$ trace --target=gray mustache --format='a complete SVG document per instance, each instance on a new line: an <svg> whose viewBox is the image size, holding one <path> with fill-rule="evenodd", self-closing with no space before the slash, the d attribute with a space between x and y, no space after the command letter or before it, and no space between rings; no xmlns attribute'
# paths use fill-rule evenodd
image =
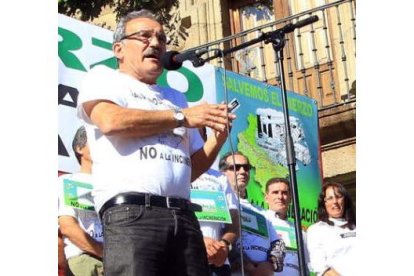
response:
<svg viewBox="0 0 414 276"><path fill-rule="evenodd" d="M144 57L155 56L160 57L160 50L155 48L148 48L150 49L146 49L148 50L144 52Z"/></svg>

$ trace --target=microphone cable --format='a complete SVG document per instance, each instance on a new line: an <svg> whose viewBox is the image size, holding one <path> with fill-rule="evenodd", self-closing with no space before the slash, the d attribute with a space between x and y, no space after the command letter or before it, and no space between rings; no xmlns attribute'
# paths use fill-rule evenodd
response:
<svg viewBox="0 0 414 276"><path fill-rule="evenodd" d="M243 247L242 233L241 222L242 221L241 216L240 192L240 189L237 180L237 173L235 163L236 165L235 158L235 152L233 143L230 135L230 131L231 127L229 121L227 121L227 138L229 142L231 157L234 165L233 168L234 181L236 188L239 217L239 223L238 228L240 245L239 250L240 257L241 271L242 276L245 276L244 270ZM209 52L216 52L221 59L223 66L221 67L223 70L223 75L224 97L224 101L227 106L229 105L228 94L226 82L227 78L226 70L224 64L225 53L221 49L217 48L213 48L206 50ZM204 60L200 59L193 63L194 66L197 67L204 65ZM227 109L227 118L229 114ZM236 242L237 244L237 239Z"/></svg>
<svg viewBox="0 0 414 276"><path fill-rule="evenodd" d="M241 271L242 276L245 276L244 269L243 246L242 234L242 230L241 225L242 225L241 212L240 195L240 191L239 186L237 180L237 173L235 163L236 165L235 158L235 152L233 143L230 134L231 127L229 121L227 121L227 140L228 138L231 153L231 157L233 162L233 168L234 182L236 187L239 218L239 223L238 228L240 245L239 250L240 257ZM224 94L225 104L228 106L229 103L227 87L226 83L227 77L224 60L225 58L224 52L221 49L215 48L210 51L217 51L222 61L223 77ZM227 111L227 117L229 114L227 109ZM236 242L237 244L237 239Z"/></svg>

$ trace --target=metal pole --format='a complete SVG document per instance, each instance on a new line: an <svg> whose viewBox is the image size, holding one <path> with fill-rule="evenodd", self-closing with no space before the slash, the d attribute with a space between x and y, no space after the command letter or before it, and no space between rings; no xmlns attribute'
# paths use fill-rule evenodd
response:
<svg viewBox="0 0 414 276"><path fill-rule="evenodd" d="M295 233L298 247L299 269L301 276L306 276L306 265L304 251L304 246L302 234L302 230L300 212L300 207L298 195L296 171L296 161L295 157L294 146L291 135L288 106L287 95L285 83L283 59L284 59L283 52L283 48L285 44L284 32L278 32L271 40L274 49L278 59L281 85L281 91L283 111L285 126L286 152L288 169L289 169L289 176L294 210L295 224Z"/></svg>

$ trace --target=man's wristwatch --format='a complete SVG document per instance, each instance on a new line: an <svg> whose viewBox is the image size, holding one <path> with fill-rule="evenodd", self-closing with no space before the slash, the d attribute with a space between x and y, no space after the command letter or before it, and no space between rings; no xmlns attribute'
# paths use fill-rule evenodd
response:
<svg viewBox="0 0 414 276"><path fill-rule="evenodd" d="M185 116L181 109L177 108L178 109L174 109L174 119L175 119L177 123L177 127L181 127L184 126L185 118Z"/></svg>
<svg viewBox="0 0 414 276"><path fill-rule="evenodd" d="M219 241L223 241L226 245L228 249L229 253L232 249L232 244L227 240L223 238Z"/></svg>

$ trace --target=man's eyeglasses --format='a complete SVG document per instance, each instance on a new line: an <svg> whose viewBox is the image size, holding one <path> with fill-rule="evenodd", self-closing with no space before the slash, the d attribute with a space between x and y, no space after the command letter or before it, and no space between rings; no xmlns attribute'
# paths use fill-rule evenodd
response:
<svg viewBox="0 0 414 276"><path fill-rule="evenodd" d="M333 199L340 200L344 198L344 196L342 195L338 195L334 196L331 196L324 199L324 202L327 203L331 203L335 200Z"/></svg>
<svg viewBox="0 0 414 276"><path fill-rule="evenodd" d="M167 43L167 38L164 32L155 32L152 30L141 30L122 37L120 40L129 39L139 40L140 41L146 44L150 43L155 36L159 42L159 43L163 44Z"/></svg>
<svg viewBox="0 0 414 276"><path fill-rule="evenodd" d="M233 165L228 165L226 169L229 170L235 171L239 171L242 167L244 170L245 171L250 171L251 167L251 165L249 164L231 164Z"/></svg>

